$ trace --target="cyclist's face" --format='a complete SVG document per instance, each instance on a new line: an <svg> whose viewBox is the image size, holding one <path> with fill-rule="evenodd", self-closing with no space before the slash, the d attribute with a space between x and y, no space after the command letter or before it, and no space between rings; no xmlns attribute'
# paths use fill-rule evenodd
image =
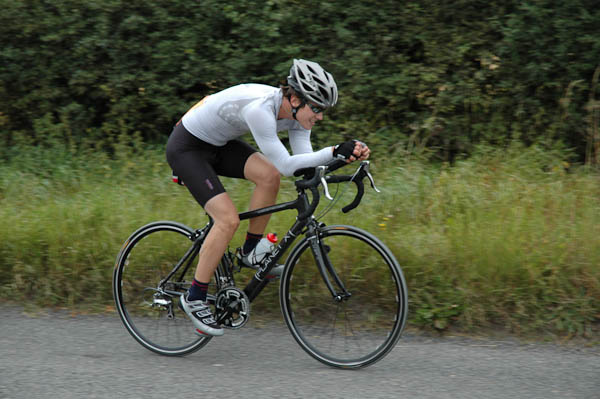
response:
<svg viewBox="0 0 600 399"><path fill-rule="evenodd" d="M298 110L297 115L296 113L296 118L303 128L304 128L310 131L317 121L323 120L323 112L315 113L312 108L319 108L314 104L306 104Z"/></svg>

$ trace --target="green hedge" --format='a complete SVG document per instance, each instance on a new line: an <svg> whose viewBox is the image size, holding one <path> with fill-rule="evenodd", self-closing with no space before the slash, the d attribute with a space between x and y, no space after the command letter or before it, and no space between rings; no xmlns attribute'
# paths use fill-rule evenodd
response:
<svg viewBox="0 0 600 399"><path fill-rule="evenodd" d="M18 141L43 142L49 136L75 145L84 139L96 140L137 132L146 140L164 142L173 124L199 97L237 83L253 81L276 85L286 76L292 58L300 57L318 61L334 73L342 93L339 106L315 132L317 145L346 137L361 137L392 155L398 150L432 148L448 160L458 153L469 153L479 141L503 142L516 137L526 142L558 140L575 149L580 159L592 162L598 143L598 89L593 80L600 52L600 10L594 0L575 0L559 3L549 0L525 1L488 1L462 0L451 2L378 0L374 1L342 0L321 1L241 0L232 1L128 0L83 1L79 0L26 1L0 0L0 126L4 156L11 154L6 148Z"/></svg>

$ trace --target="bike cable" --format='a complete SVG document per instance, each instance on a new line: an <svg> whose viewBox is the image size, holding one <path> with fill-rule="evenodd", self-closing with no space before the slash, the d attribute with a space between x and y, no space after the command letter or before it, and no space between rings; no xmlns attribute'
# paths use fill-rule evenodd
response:
<svg viewBox="0 0 600 399"><path fill-rule="evenodd" d="M344 184L344 187L341 193L339 187L341 183L336 184L336 191L334 194L334 200L330 202L330 204L319 214L314 218L318 220L330 212L333 207L339 200L347 190L350 184L354 179L359 172L361 168L357 168L352 177L349 181Z"/></svg>

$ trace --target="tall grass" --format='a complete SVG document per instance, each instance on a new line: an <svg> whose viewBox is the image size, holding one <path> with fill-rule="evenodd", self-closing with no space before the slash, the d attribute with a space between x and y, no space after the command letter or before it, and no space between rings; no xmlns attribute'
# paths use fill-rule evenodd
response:
<svg viewBox="0 0 600 399"><path fill-rule="evenodd" d="M321 219L328 223L352 223L377 235L392 249L403 268L409 288L412 325L441 330L476 331L493 327L521 334L545 332L584 337L597 336L600 317L600 175L566 164L564 154L516 145L502 150L483 148L473 157L450 166L437 166L412 158L374 161L374 175L382 194L368 190L360 207L345 216L338 210L353 198L354 189L341 187L341 200ZM170 173L161 148L153 148L137 143L124 144L111 156L91 148L77 151L61 146L12 148L10 157L0 164L0 291L0 298L54 306L111 305L110 281L115 258L125 238L141 224L169 218L197 228L205 224L207 217L185 189L170 182ZM240 210L245 209L252 186L247 182L229 179L224 183ZM294 220L293 212L274 215L269 229L283 234ZM280 201L294 199L292 180L284 179ZM240 245L246 227L243 223L231 246ZM275 306L276 288L266 295L265 303ZM328 201L324 200L320 210L324 210Z"/></svg>
<svg viewBox="0 0 600 399"><path fill-rule="evenodd" d="M538 147L526 148L516 145L504 151L483 149L475 156L454 166L434 170L419 163L395 167L380 218L389 218L380 227L390 233L386 237L405 270L411 295L414 322L443 329L454 323L469 331L480 327L501 328L520 333L551 331L589 337L600 319L600 184L599 175L581 170L566 170L570 167L559 154L549 153Z"/></svg>

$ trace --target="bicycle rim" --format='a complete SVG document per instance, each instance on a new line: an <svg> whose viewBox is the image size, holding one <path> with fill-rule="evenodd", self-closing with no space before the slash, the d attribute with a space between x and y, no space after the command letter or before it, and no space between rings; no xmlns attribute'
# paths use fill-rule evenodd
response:
<svg viewBox="0 0 600 399"><path fill-rule="evenodd" d="M117 310L127 330L138 342L151 351L164 355L176 356L188 354L201 348L209 341L211 337L200 337L195 334L193 325L186 314L179 306L179 293L184 293L192 282L197 262L197 253L190 259L191 265L182 277L183 267L165 285L169 293L158 290L159 282L164 279L183 256L192 246L192 238L193 231L186 226L171 222L159 222L142 227L129 238L119 254L113 277L113 292Z"/></svg>
<svg viewBox="0 0 600 399"><path fill-rule="evenodd" d="M348 226L330 226L321 232L320 239L335 271L351 296L345 300L336 301L325 284L307 239L303 240L291 253L282 278L280 299L283 315L292 334L301 347L314 358L330 366L344 368L357 368L369 365L381 359L392 350L399 338L406 322L407 308L407 293L403 275L392 253L377 238L359 229ZM336 288L333 278L329 278Z"/></svg>

